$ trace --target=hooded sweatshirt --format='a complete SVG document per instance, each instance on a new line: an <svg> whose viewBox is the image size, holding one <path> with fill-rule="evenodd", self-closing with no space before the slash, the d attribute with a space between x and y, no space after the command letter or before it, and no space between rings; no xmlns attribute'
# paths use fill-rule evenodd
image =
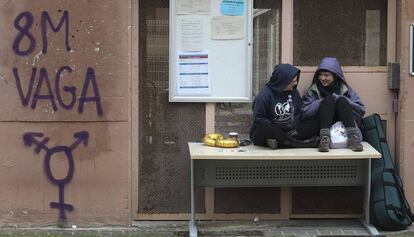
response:
<svg viewBox="0 0 414 237"><path fill-rule="evenodd" d="M358 124L365 113L365 107L361 100L355 91L349 86L345 80L345 78L340 66L336 58L330 57L326 57L321 60L321 62L314 75L313 79L312 84L304 96L303 99L302 115L304 119L310 119L315 117L318 111L320 104L323 99L322 95L318 88L317 83L319 80L319 70L327 70L336 75L336 80L339 80L339 91L337 96L342 96L346 98L352 108L354 119Z"/></svg>
<svg viewBox="0 0 414 237"><path fill-rule="evenodd" d="M274 67L273 72L269 80L253 102L253 122L251 130L251 134L254 129L261 124L272 123L285 131L293 130L299 124L301 117L301 111L302 101L299 93L295 85L292 91L283 91L293 80L295 76L298 76L298 82L299 80L300 70L289 64L279 64Z"/></svg>

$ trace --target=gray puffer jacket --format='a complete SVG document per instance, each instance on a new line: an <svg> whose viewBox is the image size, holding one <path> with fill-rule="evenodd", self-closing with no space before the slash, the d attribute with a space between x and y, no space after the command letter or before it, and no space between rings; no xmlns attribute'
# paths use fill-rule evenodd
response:
<svg viewBox="0 0 414 237"><path fill-rule="evenodd" d="M365 113L365 107L357 93L349 86L345 80L345 78L340 66L336 58L327 57L323 58L319 66L314 75L313 79L312 84L308 90L303 97L302 116L303 119L311 119L315 117L318 111L320 104L323 99L320 93L316 84L316 81L319 80L319 70L327 70L337 75L341 83L340 92L340 96L345 97L348 101L352 108L354 119L359 124L362 118Z"/></svg>

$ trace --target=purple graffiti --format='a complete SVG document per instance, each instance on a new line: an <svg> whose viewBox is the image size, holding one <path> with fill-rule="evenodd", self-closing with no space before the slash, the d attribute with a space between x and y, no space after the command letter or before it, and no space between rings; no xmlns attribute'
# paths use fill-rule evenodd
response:
<svg viewBox="0 0 414 237"><path fill-rule="evenodd" d="M18 69L17 68L13 68L13 73L16 81L16 85L19 95L20 98L22 102L23 106L27 106L30 100L30 96L31 96L35 78L37 68L33 67L35 68L32 68L32 72L31 77L29 83L28 89L26 93L26 95L23 93L21 81L18 73Z"/></svg>
<svg viewBox="0 0 414 237"><path fill-rule="evenodd" d="M71 100L69 104L65 104L61 96L60 89L60 84L61 74L65 71L72 73L73 70L68 66L62 66L58 71L56 75L55 84L56 97L57 97L59 103L64 109L69 110L73 108L76 102L76 88L72 86L71 87L67 86L64 86L63 89L66 92L70 93L71 97Z"/></svg>
<svg viewBox="0 0 414 237"><path fill-rule="evenodd" d="M65 10L61 19L57 27L54 27L53 23L48 13L49 12L44 11L42 12L41 23L41 28L43 44L42 53L45 54L47 53L47 45L48 47L47 38L47 24L48 22L54 33L59 32L59 31L63 24L64 22L65 24L65 36L66 50L69 51L71 50L69 43L69 15L68 11Z"/></svg>
<svg viewBox="0 0 414 237"><path fill-rule="evenodd" d="M50 202L50 208L55 208L59 210L58 225L60 226L64 226L67 220L66 215L66 211L73 211L74 209L73 205L65 203L64 196L64 186L70 183L73 177L75 168L74 163L72 152L79 144L83 143L84 147L88 145L89 132L85 131L81 131L74 134L75 142L70 146L56 146L49 149L46 145L50 138L46 137L42 137L45 135L42 133L31 133L33 132L24 133L23 136L24 144L29 147L33 145L36 146L34 150L37 155L42 149L46 151L46 154L44 160L44 168L46 175L51 182L59 188L59 202ZM67 159L68 163L68 169L66 177L61 179L56 179L53 175L50 165L51 160L53 155L60 152L64 154Z"/></svg>
<svg viewBox="0 0 414 237"><path fill-rule="evenodd" d="M33 96L31 108L34 109L36 108L37 100L40 99L50 100L51 103L54 111L57 111L57 107L55 102L53 93L51 87L50 81L48 75L48 74L45 68L41 68L38 82L35 92ZM46 87L48 94L42 95L40 95L41 87L42 89L43 81L46 85Z"/></svg>
<svg viewBox="0 0 414 237"><path fill-rule="evenodd" d="M26 11L21 13L16 17L14 22L14 26L19 32L15 39L13 43L13 49L16 54L20 56L26 56L31 54L35 50L36 44L36 39L30 31L34 21L33 13ZM65 23L65 40L66 50L70 51L71 49L69 41L69 13L65 10L56 28L48 12L43 11L41 15L41 24L42 48L42 53L47 55L48 43L48 30L48 24L54 33L58 33ZM27 49L20 49L21 43L26 37L29 42Z"/></svg>
<svg viewBox="0 0 414 237"><path fill-rule="evenodd" d="M62 77L63 72L73 73L72 67L67 66L63 66L56 72L55 85L53 88L47 71L44 67L40 68L37 82L36 82L37 68L33 66L28 86L26 91L23 90L22 85L22 80L19 75L19 72L17 68L13 68L13 71L19 96L23 106L27 106L32 98L31 108L36 109L38 100L48 100L52 106L54 111L58 110L55 98L60 106L64 109L69 110L73 109L76 103L77 96L76 92L77 88L73 86L64 86L61 89L60 83L63 78ZM94 69L88 66L81 93L79 98L78 113L83 113L84 109L84 105L88 102L94 102L96 106L96 112L98 116L102 116L103 112L101 103L101 99ZM62 96L63 92L68 94L70 98L69 104L64 102ZM46 91L46 94L40 94L41 91ZM90 92L90 87L93 89ZM33 94L33 88L35 89ZM55 94L53 91L54 88Z"/></svg>
<svg viewBox="0 0 414 237"><path fill-rule="evenodd" d="M97 116L103 116L103 111L95 71L91 66L87 68L80 96L77 96L76 92L77 88L73 86L61 86L63 78L63 74L72 74L73 70L70 66L65 65L56 70L55 82L53 87L53 77L49 77L47 69L43 67L39 70L35 67L32 67L30 79L26 79L29 83L27 89L23 91L22 84L22 80L19 75L19 70L15 66L13 69L13 74L16 82L16 86L22 105L26 107L31 103L30 107L35 110L39 100L46 100L56 113L59 106L66 110L72 110L75 106L78 99L78 105L77 109L78 113L83 113L84 109L86 103L91 104L95 104ZM14 21L15 28L19 31L13 43L13 49L16 54L20 56L26 56L31 54L36 48L36 39L30 31L34 22L33 13L26 11L19 14ZM49 27L55 34L64 28L66 50L70 52L71 48L69 42L69 13L66 9L56 25L47 11L42 11L41 18L41 25L40 27L43 47L42 48L42 54L46 56L48 48L48 31Z"/></svg>
<svg viewBox="0 0 414 237"><path fill-rule="evenodd" d="M95 73L93 69L89 67L87 70L83 87L79 101L79 105L78 110L79 113L83 113L83 108L85 103L89 101L90 102L96 102L97 114L102 117L101 99L99 95L99 91L97 86ZM92 84L92 85L94 96L90 97L87 97L88 88L90 83Z"/></svg>
<svg viewBox="0 0 414 237"><path fill-rule="evenodd" d="M23 12L17 16L14 22L14 25L17 30L19 30L19 33L15 39L13 43L13 46L14 52L20 56L24 56L28 55L33 52L34 48L35 50L36 41L33 35L29 31L34 21L34 20L33 16L31 12L25 11L27 12ZM25 37L26 36L29 41L29 45L27 49L22 51L19 47L20 44ZM20 23L23 18L25 23L22 27Z"/></svg>

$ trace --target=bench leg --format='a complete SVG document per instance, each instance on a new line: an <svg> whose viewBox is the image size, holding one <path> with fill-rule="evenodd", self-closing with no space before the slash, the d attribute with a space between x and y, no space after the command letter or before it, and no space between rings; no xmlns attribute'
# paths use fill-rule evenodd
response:
<svg viewBox="0 0 414 237"><path fill-rule="evenodd" d="M191 168L191 175L190 173L191 179L191 215L189 223L189 236L192 237L197 237L197 227L195 221L195 206L194 181L194 169L193 160L191 160L191 165L190 170Z"/></svg>
<svg viewBox="0 0 414 237"><path fill-rule="evenodd" d="M366 181L364 195L364 218L366 223L370 223L370 204L371 186L371 161L372 160L368 159L367 164Z"/></svg>
<svg viewBox="0 0 414 237"><path fill-rule="evenodd" d="M369 234L371 236L375 236L379 235L379 233L377 229L372 225L368 223L363 219L360 219L360 221L362 225L366 230Z"/></svg>
<svg viewBox="0 0 414 237"><path fill-rule="evenodd" d="M371 236L379 235L379 233L376 228L372 225L370 223L370 205L371 185L371 159L368 159L367 164L366 181L364 195L364 219L360 219L360 221L363 226Z"/></svg>
<svg viewBox="0 0 414 237"><path fill-rule="evenodd" d="M193 221L190 221L189 226L189 236L192 237L197 237L197 226L195 225L196 224L191 222Z"/></svg>

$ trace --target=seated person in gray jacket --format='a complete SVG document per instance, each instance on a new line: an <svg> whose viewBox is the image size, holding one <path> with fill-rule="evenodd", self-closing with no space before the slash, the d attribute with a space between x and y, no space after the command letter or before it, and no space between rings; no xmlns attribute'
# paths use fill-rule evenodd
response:
<svg viewBox="0 0 414 237"><path fill-rule="evenodd" d="M319 133L320 137L319 151L324 152L329 152L330 136L330 127L337 121L341 121L345 127L348 139L348 147L354 151L362 151L363 147L361 143L362 136L357 124L359 124L365 112L365 107L357 93L349 86L345 79L339 63L336 58L331 57L327 57L322 59L320 64L315 73L310 87L303 97L303 102L302 113L303 119L310 119L318 121L320 129Z"/></svg>

